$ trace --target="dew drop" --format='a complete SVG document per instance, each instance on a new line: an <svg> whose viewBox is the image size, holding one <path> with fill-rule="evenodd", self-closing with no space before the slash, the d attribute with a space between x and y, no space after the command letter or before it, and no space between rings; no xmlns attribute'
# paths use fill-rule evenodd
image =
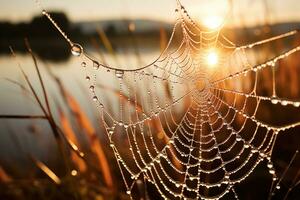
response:
<svg viewBox="0 0 300 200"><path fill-rule="evenodd" d="M83 50L82 46L78 44L74 43L71 48L71 51L72 55L76 56L80 56L82 54Z"/></svg>
<svg viewBox="0 0 300 200"><path fill-rule="evenodd" d="M94 100L92 101L96 101L94 102L98 101L98 97L96 96L95 95L92 99Z"/></svg>
<svg viewBox="0 0 300 200"><path fill-rule="evenodd" d="M93 61L93 68L96 70L98 70L100 65L97 61Z"/></svg>
<svg viewBox="0 0 300 200"><path fill-rule="evenodd" d="M72 176L76 176L78 174L77 170L72 170L71 173Z"/></svg>
<svg viewBox="0 0 300 200"><path fill-rule="evenodd" d="M92 84L89 88L91 92L94 92L95 88Z"/></svg>
<svg viewBox="0 0 300 200"><path fill-rule="evenodd" d="M48 13L44 10L42 10L42 14L45 15Z"/></svg>
<svg viewBox="0 0 300 200"><path fill-rule="evenodd" d="M281 100L281 105L285 106L289 103L285 100L283 100L282 102Z"/></svg>
<svg viewBox="0 0 300 200"><path fill-rule="evenodd" d="M129 195L131 194L131 191L129 190L125 192Z"/></svg>
<svg viewBox="0 0 300 200"><path fill-rule="evenodd" d="M276 98L278 97L272 97L271 100L272 105L273 104L276 104L280 101Z"/></svg>
<svg viewBox="0 0 300 200"><path fill-rule="evenodd" d="M295 107L299 107L300 106L300 102L294 102L293 105Z"/></svg>
<svg viewBox="0 0 300 200"><path fill-rule="evenodd" d="M86 62L82 62L81 65L82 67L86 67Z"/></svg>
<svg viewBox="0 0 300 200"><path fill-rule="evenodd" d="M276 188L277 189L279 190L280 189L280 185L277 185Z"/></svg>
<svg viewBox="0 0 300 200"><path fill-rule="evenodd" d="M90 81L90 77L88 76L86 76L86 81Z"/></svg>
<svg viewBox="0 0 300 200"><path fill-rule="evenodd" d="M115 72L117 78L121 80L122 78L123 80L124 71L118 70Z"/></svg>
<svg viewBox="0 0 300 200"><path fill-rule="evenodd" d="M267 165L267 166L269 169L273 168L273 165L270 161Z"/></svg>
<svg viewBox="0 0 300 200"><path fill-rule="evenodd" d="M256 153L258 151L256 149L252 149L251 152L252 153Z"/></svg>
<svg viewBox="0 0 300 200"><path fill-rule="evenodd" d="M259 153L260 157L264 158L265 157L264 153L261 152Z"/></svg>
<svg viewBox="0 0 300 200"><path fill-rule="evenodd" d="M275 170L271 169L269 171L270 174L275 174Z"/></svg>

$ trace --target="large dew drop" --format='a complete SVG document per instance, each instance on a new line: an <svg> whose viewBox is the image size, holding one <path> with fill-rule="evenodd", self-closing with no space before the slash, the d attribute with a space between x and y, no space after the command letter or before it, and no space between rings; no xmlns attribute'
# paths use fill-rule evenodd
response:
<svg viewBox="0 0 300 200"><path fill-rule="evenodd" d="M71 51L72 55L76 56L80 56L82 54L83 50L83 47L82 49L81 45L74 43L71 48Z"/></svg>

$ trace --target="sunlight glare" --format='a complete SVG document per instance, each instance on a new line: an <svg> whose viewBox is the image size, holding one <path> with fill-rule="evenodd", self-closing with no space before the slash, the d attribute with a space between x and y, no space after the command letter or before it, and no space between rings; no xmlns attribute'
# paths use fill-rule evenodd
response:
<svg viewBox="0 0 300 200"><path fill-rule="evenodd" d="M207 28L211 29L215 29L219 28L222 24L223 22L223 18L219 16L215 15L213 16L208 16L204 18L203 23Z"/></svg>
<svg viewBox="0 0 300 200"><path fill-rule="evenodd" d="M218 64L218 60L219 60L217 52L215 50L211 50L207 55L206 60L208 65L211 66L216 66L214 65Z"/></svg>

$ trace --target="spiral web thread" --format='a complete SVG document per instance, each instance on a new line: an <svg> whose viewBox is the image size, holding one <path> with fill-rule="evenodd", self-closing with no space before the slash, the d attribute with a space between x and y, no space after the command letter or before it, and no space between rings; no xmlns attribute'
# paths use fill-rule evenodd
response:
<svg viewBox="0 0 300 200"><path fill-rule="evenodd" d="M72 53L82 59L81 65L85 70L91 93L101 115L101 122L105 127L108 138L122 176L128 195L133 199L135 194L131 192L134 188L147 183L153 184L164 199L218 199L229 193L238 199L234 186L248 177L259 163L266 160L273 181L272 185L277 185L278 179L271 158L277 136L284 131L300 125L300 122L283 126L272 125L257 118L257 113L263 103L300 107L300 102L278 97L276 93L276 63L294 53L300 50L300 45L260 64L251 65L248 57L254 47L295 35L299 31L293 31L271 38L243 46L237 46L222 34L222 27L212 31L203 31L191 18L183 6L178 2L178 6L176 10L177 18L169 41L165 49L158 58L148 65L136 69L124 68L116 68L108 65L102 64L85 52L79 44L73 43L59 27L47 12L43 9L43 14L50 20L71 46ZM258 94L257 86L261 71L268 69L272 74L272 96L263 96ZM112 100L118 109L108 108L109 100L102 84L103 76L112 87L116 86L113 91L120 98ZM207 57L212 49L217 49L219 56L218 67L212 69L207 62Z"/></svg>

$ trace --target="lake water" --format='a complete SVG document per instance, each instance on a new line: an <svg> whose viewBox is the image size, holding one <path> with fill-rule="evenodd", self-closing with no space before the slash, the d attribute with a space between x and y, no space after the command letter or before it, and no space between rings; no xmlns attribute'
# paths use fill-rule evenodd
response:
<svg viewBox="0 0 300 200"><path fill-rule="evenodd" d="M0 55L0 115L41 115L43 114L36 101L31 94L25 92L18 86L6 80L7 79L17 81L28 88L24 78L18 66L18 63L28 76L43 103L44 101L43 96L37 73L34 66L33 60L29 54L17 54L17 60L9 55ZM99 128L96 121L97 109L94 103L91 99L91 95L88 89L88 85L85 79L85 72L81 66L81 58L71 57L63 62L44 62L38 58L38 65L45 83L50 100L54 116L58 116L57 108L58 104L65 111L67 111L58 86L46 69L50 69L61 81L67 91L79 102L81 107L93 123L95 127ZM9 163L18 160L25 156L17 150L15 138L18 138L19 142L23 148L43 159L47 158L50 149L53 149L54 140L51 131L47 122L42 120L17 119L0 119L0 145L1 149L0 156L0 163ZM120 64L125 66L136 67L138 64L136 53L128 51L125 53L117 53L117 59L109 54L102 54L107 59L104 61L112 65ZM142 51L143 59L143 63L151 62L160 52L153 49L147 49ZM99 76L103 85L115 88L119 84L114 80L105 74ZM118 99L111 94L108 99ZM93 56L97 57L97 52L92 52ZM36 152L37 148L40 151Z"/></svg>

